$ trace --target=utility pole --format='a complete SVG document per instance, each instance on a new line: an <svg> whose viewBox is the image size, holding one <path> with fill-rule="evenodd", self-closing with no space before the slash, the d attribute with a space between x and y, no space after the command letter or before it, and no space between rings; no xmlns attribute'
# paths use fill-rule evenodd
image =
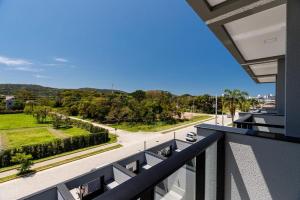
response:
<svg viewBox="0 0 300 200"><path fill-rule="evenodd" d="M217 119L218 117L217 116L218 112L217 114L218 105L217 102L218 104L217 96L216 94L216 97L215 104L216 102L215 107L215 124L217 125L218 124Z"/></svg>
<svg viewBox="0 0 300 200"><path fill-rule="evenodd" d="M194 107L195 99L193 97L193 105L192 109L193 107L192 111L194 114Z"/></svg>
<svg viewBox="0 0 300 200"><path fill-rule="evenodd" d="M224 106L224 94L222 94L222 126L224 126L224 110L223 112Z"/></svg>
<svg viewBox="0 0 300 200"><path fill-rule="evenodd" d="M112 84L112 90L111 91L113 95L114 92L114 84Z"/></svg>

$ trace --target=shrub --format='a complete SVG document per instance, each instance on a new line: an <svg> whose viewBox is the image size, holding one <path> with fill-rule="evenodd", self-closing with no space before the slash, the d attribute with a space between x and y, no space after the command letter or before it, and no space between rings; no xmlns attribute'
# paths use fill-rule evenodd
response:
<svg viewBox="0 0 300 200"><path fill-rule="evenodd" d="M32 160L31 162L32 156L33 155L28 154L28 155L24 153L17 153L12 157L11 162L14 163L20 164L20 167L18 168L19 172L19 174L24 174L30 171L30 169L33 164Z"/></svg>
<svg viewBox="0 0 300 200"><path fill-rule="evenodd" d="M101 128L102 132L95 133L87 135L77 136L61 139L59 139L46 143L32 145L28 145L17 148L7 149L3 151L0 151L0 167L4 167L12 165L16 163L11 159L19 153L30 154L32 157L32 159L38 159L43 158L70 151L86 147L100 144L108 142L108 132L106 129L102 129Z"/></svg>

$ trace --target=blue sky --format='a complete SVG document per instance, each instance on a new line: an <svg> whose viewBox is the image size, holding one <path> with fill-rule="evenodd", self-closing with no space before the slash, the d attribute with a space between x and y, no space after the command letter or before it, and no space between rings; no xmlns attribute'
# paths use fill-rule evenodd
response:
<svg viewBox="0 0 300 200"><path fill-rule="evenodd" d="M41 0L0 0L0 83L30 83L63 88L93 87L100 88L111 88L112 83L119 89L127 91L156 89L167 90L177 94L201 94L205 93L216 94L221 94L225 88L237 88L248 91L252 95L268 93L274 93L274 84L259 85L253 82L240 66L210 31L184 0Z"/></svg>

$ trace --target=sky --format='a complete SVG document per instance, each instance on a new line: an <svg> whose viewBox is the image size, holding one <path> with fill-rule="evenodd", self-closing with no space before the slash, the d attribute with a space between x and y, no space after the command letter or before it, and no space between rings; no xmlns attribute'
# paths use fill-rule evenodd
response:
<svg viewBox="0 0 300 200"><path fill-rule="evenodd" d="M256 84L212 33L184 0L41 0L0 0L0 83L17 83L38 84L51 87L68 88L93 87L98 88L111 88L113 83L115 89L123 90L129 92L139 89L148 90L156 89L169 91L176 94L221 94L225 88L246 90L252 95L274 93L274 84Z"/></svg>

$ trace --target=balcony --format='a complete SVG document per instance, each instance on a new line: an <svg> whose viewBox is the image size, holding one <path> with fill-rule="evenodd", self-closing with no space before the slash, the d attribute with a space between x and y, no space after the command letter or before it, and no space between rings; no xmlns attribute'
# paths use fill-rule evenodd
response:
<svg viewBox="0 0 300 200"><path fill-rule="evenodd" d="M30 196L23 199L33 200L48 199L46 200L80 199L74 190L80 191L80 187L85 189L81 199L109 200L139 199L144 200L160 199L169 200L184 199L188 200L209 199L297 199L300 193L300 144L300 140L295 138L267 138L261 135L255 135L252 130L217 126L204 124L197 126L199 141L193 144L178 140L173 140L134 155L130 156L111 165L103 167Z"/></svg>
<svg viewBox="0 0 300 200"><path fill-rule="evenodd" d="M234 125L238 128L248 129L252 130L257 133L267 135L278 135L276 136L284 135L284 117L283 115L273 114L253 113L240 113L239 116L240 118L234 122Z"/></svg>

